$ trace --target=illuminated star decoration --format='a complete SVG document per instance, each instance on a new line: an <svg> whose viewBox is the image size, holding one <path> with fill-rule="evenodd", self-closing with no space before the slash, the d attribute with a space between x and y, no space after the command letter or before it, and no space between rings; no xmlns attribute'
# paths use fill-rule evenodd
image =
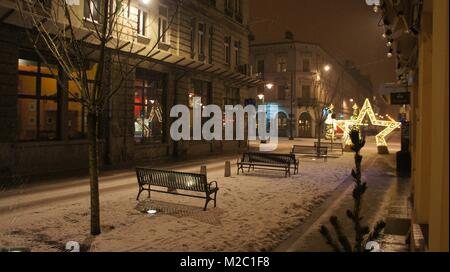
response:
<svg viewBox="0 0 450 272"><path fill-rule="evenodd" d="M356 112L359 108L357 104L355 103L352 108L354 111L353 115L352 115L350 120L340 120L337 122L337 126L343 131L343 142L344 142L346 146L348 146L352 145L352 142L350 138L350 133L353 126L355 125L354 122L357 119Z"/></svg>
<svg viewBox="0 0 450 272"><path fill-rule="evenodd" d="M349 120L345 125L345 132L348 136L350 128L348 125L355 125L360 126L364 125L363 122L365 116L368 115L370 120L371 124L375 126L385 127L386 128L376 135L376 143L378 147L387 147L387 144L385 138L389 134L396 129L401 127L401 122L392 121L378 120L375 115L370 103L369 99L366 99L357 119L355 120Z"/></svg>

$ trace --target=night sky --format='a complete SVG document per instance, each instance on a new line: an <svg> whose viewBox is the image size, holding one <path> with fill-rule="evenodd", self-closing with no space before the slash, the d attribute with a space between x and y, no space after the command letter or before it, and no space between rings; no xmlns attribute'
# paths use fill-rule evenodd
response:
<svg viewBox="0 0 450 272"><path fill-rule="evenodd" d="M377 27L380 15L373 12L372 8L367 6L364 0L250 0L250 27L254 34L256 43L284 40L284 33L287 29L293 32L295 40L318 43L340 61L351 60L360 68L363 74L369 75L374 85L374 89L378 92L379 84L395 81L395 67L394 60L386 58L387 48L386 43L382 37L383 27Z"/></svg>

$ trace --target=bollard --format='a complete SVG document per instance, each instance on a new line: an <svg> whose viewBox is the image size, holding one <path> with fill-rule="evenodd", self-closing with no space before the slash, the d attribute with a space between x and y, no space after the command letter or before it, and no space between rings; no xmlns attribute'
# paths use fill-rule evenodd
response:
<svg viewBox="0 0 450 272"><path fill-rule="evenodd" d="M231 177L231 165L230 161L226 161L225 164L225 170L224 177Z"/></svg>
<svg viewBox="0 0 450 272"><path fill-rule="evenodd" d="M200 169L200 174L205 175L207 175L207 166L206 165L202 165Z"/></svg>

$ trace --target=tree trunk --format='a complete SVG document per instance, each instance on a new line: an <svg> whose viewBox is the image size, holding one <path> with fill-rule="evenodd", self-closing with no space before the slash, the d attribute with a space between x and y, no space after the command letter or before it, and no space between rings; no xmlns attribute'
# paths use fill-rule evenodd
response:
<svg viewBox="0 0 450 272"><path fill-rule="evenodd" d="M98 167L99 167L98 144L97 140L98 138L98 114L89 112L88 115L88 130L89 152L89 162L90 184L90 192L91 214L91 235L98 235L101 233L100 224L100 214L99 191L99 187L98 178L99 172Z"/></svg>
<svg viewBox="0 0 450 272"><path fill-rule="evenodd" d="M320 150L321 144L321 136L322 126L322 122L319 122L317 128L318 126L317 135L317 147L316 152L318 159L320 156L320 152L321 148Z"/></svg>

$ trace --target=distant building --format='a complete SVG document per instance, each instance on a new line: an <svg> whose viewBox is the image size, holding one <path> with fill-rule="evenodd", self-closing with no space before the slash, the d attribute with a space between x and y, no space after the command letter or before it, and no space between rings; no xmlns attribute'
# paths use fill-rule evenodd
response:
<svg viewBox="0 0 450 272"><path fill-rule="evenodd" d="M283 41L271 43L255 44L250 45L250 62L252 66L252 72L259 78L270 84L270 88L262 87L258 89L259 94L264 94L264 103L275 103L281 106L282 111L279 115L279 126L280 136L290 137L289 115L293 114L293 137L316 137L316 127L317 109L333 104L337 119L347 119L353 114L352 106L356 103L361 107L365 98L369 98L373 102L374 94L372 85L369 79L361 74L349 63L342 64L324 50L320 45L295 41Z"/></svg>
<svg viewBox="0 0 450 272"><path fill-rule="evenodd" d="M246 141L205 141L175 142L171 139L169 131L172 120L169 116L171 107L175 104L188 105L192 96L201 96L203 104L243 104L246 99L255 97L255 86L262 83L258 80L250 77L248 66L249 60L248 1L209 0L184 1L177 15L174 0L156 0L146 3L140 0L132 0L124 19L132 27L125 38L134 40L134 49L130 61L134 61L157 42L159 35L163 35L154 52L131 76L129 82L112 99L108 109L100 122L102 164L110 166L149 165L175 158L180 159L194 156L241 150L246 146ZM32 175L73 170L87 169L86 110L61 91L56 81L61 80L76 92L76 87L69 81L49 75L48 70L35 53L25 33L15 1L0 0L0 122L0 171ZM87 5L99 4L100 0L83 0L73 7L83 21L80 29L92 34L96 14L90 14ZM108 76L114 83L117 63L110 62L108 66ZM92 62L90 75L95 73L96 53L92 52L87 56ZM173 18L173 23L167 33L161 31ZM48 6L52 8L52 1L47 1Z"/></svg>

